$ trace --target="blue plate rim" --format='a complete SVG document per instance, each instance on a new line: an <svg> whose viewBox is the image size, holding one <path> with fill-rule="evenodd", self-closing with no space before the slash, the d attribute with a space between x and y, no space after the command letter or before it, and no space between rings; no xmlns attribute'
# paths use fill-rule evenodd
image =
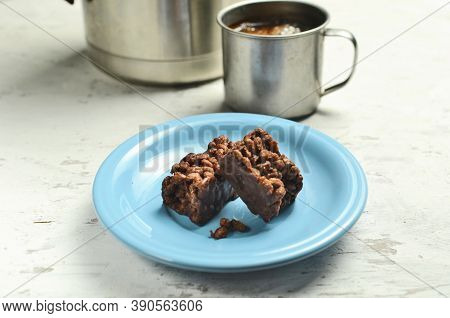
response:
<svg viewBox="0 0 450 318"><path fill-rule="evenodd" d="M139 143L139 133L132 136L118 146L108 155L99 168L95 177L92 190L93 201L96 212L106 229L127 246L145 257L170 266L186 269L207 272L238 272L253 271L277 267L304 259L320 252L337 242L357 221L364 210L368 196L368 185L363 169L353 154L337 141L325 134L308 126L282 118L256 114L244 113L211 113L185 117L164 122L156 126L157 129L162 127L169 128L205 120L221 120L221 116L229 120L243 121L247 118L253 122L257 119L264 123L263 128L268 122L294 126L309 127L310 131L337 149L351 166L355 174L353 179L357 181L359 194L353 203L351 207L347 207L344 211L351 210L351 213L347 212L345 223L333 227L334 229L318 242L305 248L300 248L293 253L279 255L276 257L270 256L251 262L225 264L212 262L208 260L196 260L192 258L174 259L162 251L151 249L150 245L143 245L143 242L135 241L125 232L114 226L118 220L111 220L104 211L105 207L100 196L102 179L108 177L108 165L112 164L115 156L126 153ZM151 202L147 202L134 210L138 210Z"/></svg>

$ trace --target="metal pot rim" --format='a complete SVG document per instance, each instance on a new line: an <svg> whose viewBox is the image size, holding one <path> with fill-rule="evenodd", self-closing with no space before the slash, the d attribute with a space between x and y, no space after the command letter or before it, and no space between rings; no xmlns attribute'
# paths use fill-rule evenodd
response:
<svg viewBox="0 0 450 318"><path fill-rule="evenodd" d="M295 0L251 0L249 1L242 1L224 8L218 13L216 19L218 23L222 29L242 37L257 39L277 40L281 39L296 38L310 35L319 31L325 27L329 22L329 15L327 11L321 7L307 2ZM270 2L274 3L281 2L288 2L302 4L316 9L322 12L325 17L325 21L320 25L312 29L302 32L294 34L288 35L257 35L236 31L230 28L230 27L223 23L222 19L227 13L237 8L248 5L255 4L268 3Z"/></svg>

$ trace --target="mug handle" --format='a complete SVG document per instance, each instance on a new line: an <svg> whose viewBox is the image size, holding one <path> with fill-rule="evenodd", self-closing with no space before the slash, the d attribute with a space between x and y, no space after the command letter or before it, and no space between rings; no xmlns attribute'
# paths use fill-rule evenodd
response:
<svg viewBox="0 0 450 318"><path fill-rule="evenodd" d="M335 29L327 28L324 32L324 36L333 36L340 37L344 38L348 40L353 44L354 50L353 61L350 73L347 78L343 81L329 87L325 88L321 94L323 96L336 90L346 85L352 77L354 73L356 67L358 54L358 48L357 41L353 34L347 30L341 29Z"/></svg>

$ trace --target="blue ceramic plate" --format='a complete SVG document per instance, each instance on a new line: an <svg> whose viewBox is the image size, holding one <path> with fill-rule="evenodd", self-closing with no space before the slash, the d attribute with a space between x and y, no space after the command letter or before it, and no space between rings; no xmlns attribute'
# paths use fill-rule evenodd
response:
<svg viewBox="0 0 450 318"><path fill-rule="evenodd" d="M312 256L330 246L346 233L361 215L367 199L367 186L365 176L356 159L341 145L329 137L311 128L288 120L253 114L231 113L219 113L188 117L152 127L129 139L112 152L99 169L93 187L93 199L98 215L106 227L118 238L130 247L153 260L176 267L209 272L231 272L250 271L279 266ZM228 203L219 215L203 227L195 226L185 217L168 210L162 203L161 184L165 176L169 175L170 166L181 159L187 152L203 152L212 138L224 133L236 141L255 127L262 127L271 133L279 142L281 152L289 156L300 168L304 177L304 187L296 200L277 217L267 224L250 212L240 199ZM209 239L209 231L217 228L221 217L240 219L252 229L246 233L234 233L224 240Z"/></svg>

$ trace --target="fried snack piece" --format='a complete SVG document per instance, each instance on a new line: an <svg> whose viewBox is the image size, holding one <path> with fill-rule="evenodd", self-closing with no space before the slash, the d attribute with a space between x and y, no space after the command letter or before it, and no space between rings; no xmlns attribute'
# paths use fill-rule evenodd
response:
<svg viewBox="0 0 450 318"><path fill-rule="evenodd" d="M181 160L180 163L174 164L171 170L172 175L165 178L162 184L162 195L164 204L178 213L189 217L192 222L198 225L203 225L220 212L225 203L236 198L235 193L230 184L223 177L218 161L227 151L233 145L226 137L222 136L216 138L209 144L208 149L205 153L197 154L190 153Z"/></svg>
<svg viewBox="0 0 450 318"><path fill-rule="evenodd" d="M303 185L303 178L297 166L284 155L280 154L277 142L267 132L259 127L245 136L242 141L234 143L233 148L226 153L226 155L218 159L225 179L229 181L231 185L247 206L251 212L262 217L265 222L269 222L274 217L280 214L280 209L290 204L301 190Z"/></svg>
<svg viewBox="0 0 450 318"><path fill-rule="evenodd" d="M234 231L245 232L246 232L250 229L245 224L238 220L234 219L230 220L226 218L221 218L220 221L220 225L221 227L225 227Z"/></svg>
<svg viewBox="0 0 450 318"><path fill-rule="evenodd" d="M215 239L219 239L226 238L230 232L235 231L243 232L247 232L250 228L240 221L234 219L230 220L226 218L221 218L220 221L220 227L215 230L214 232L210 230L210 237Z"/></svg>
<svg viewBox="0 0 450 318"><path fill-rule="evenodd" d="M231 221L231 227L233 231L243 232L247 232L249 229L249 227L240 221L234 219L232 220Z"/></svg>
<svg viewBox="0 0 450 318"><path fill-rule="evenodd" d="M210 231L210 237L216 239L214 240L222 239L227 237L230 231L231 230L227 227L225 226L221 226L214 231Z"/></svg>

